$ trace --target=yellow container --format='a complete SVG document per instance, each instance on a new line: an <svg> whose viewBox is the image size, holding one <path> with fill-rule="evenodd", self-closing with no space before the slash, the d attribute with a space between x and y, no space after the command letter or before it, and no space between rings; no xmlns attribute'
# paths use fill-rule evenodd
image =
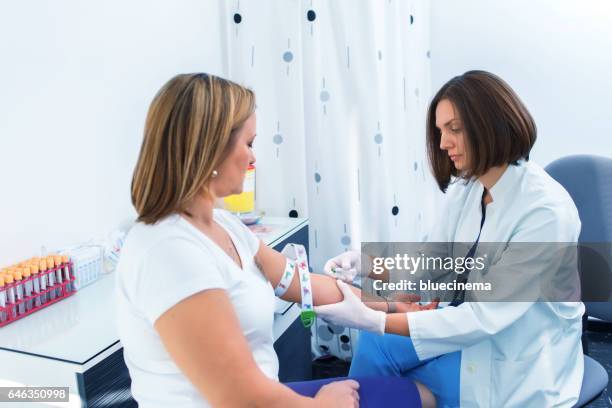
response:
<svg viewBox="0 0 612 408"><path fill-rule="evenodd" d="M247 170L244 181L242 193L228 196L223 199L227 210L231 212L240 213L244 213L253 212L255 208L255 167L251 164Z"/></svg>

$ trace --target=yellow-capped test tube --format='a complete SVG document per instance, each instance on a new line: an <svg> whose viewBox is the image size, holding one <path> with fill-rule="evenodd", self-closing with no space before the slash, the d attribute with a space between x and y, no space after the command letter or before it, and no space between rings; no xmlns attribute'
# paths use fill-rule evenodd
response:
<svg viewBox="0 0 612 408"><path fill-rule="evenodd" d="M23 281L24 295L26 299L26 311L32 310L33 306L33 299L31 298L33 290L33 285L31 277L31 271L28 265L25 267L21 268L23 276Z"/></svg>
<svg viewBox="0 0 612 408"><path fill-rule="evenodd" d="M53 255L54 263L56 268L57 268L55 272L55 277L56 283L60 284L56 290L56 295L58 296L62 296L63 292L63 286L61 285L63 282L63 276L62 257L58 255Z"/></svg>
<svg viewBox="0 0 612 408"><path fill-rule="evenodd" d="M22 279L23 279L21 268L13 268L12 273L15 284L15 292L16 298L19 303L17 308L18 314L25 314L25 304L22 302L24 298L24 291Z"/></svg>
<svg viewBox="0 0 612 408"><path fill-rule="evenodd" d="M32 279L33 291L35 296L34 301L34 306L37 307L41 306L42 302L41 303L40 288L39 263L32 260L29 265L32 275Z"/></svg>
<svg viewBox="0 0 612 408"><path fill-rule="evenodd" d="M54 300L56 297L56 289L52 287L56 284L55 277L55 273L53 270L55 266L53 256L47 256L46 261L48 273L46 275L48 280L47 283L47 288L49 289L53 288L54 289L48 292L49 298L50 300Z"/></svg>
<svg viewBox="0 0 612 408"><path fill-rule="evenodd" d="M13 318L17 316L17 312L15 304L16 300L15 287L13 286L14 280L11 270L7 270L4 276L5 280L7 296L7 312L8 318Z"/></svg>
<svg viewBox="0 0 612 408"><path fill-rule="evenodd" d="M5 275L2 273L0 273L0 323L6 321L8 317L7 310L6 311L7 296L5 284Z"/></svg>
<svg viewBox="0 0 612 408"><path fill-rule="evenodd" d="M47 290L47 286L48 278L46 274L47 268L46 259L41 259L39 263L39 280L41 291L46 293L41 294L41 303L43 304L48 302L49 298L49 293L45 291Z"/></svg>

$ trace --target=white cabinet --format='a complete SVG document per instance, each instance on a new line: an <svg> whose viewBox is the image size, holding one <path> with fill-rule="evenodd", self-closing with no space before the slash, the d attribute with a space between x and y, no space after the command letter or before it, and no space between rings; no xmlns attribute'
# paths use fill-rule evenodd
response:
<svg viewBox="0 0 612 408"><path fill-rule="evenodd" d="M106 407L123 403L130 406L129 377L123 360L122 347L118 337L114 317L114 275L108 275L64 300L0 329L0 386L69 386L70 402L61 404L24 403L26 407L47 406L80 407ZM281 366L279 377L291 380L307 378L310 361L309 332L295 324L299 313L299 306L278 300L275 317L274 332L279 347L275 343ZM280 249L289 241L308 245L307 219L264 217L255 229L267 245ZM300 349L302 365L295 363L295 351L283 347L284 343L307 347L307 353ZM290 333L299 340L285 341L281 338Z"/></svg>

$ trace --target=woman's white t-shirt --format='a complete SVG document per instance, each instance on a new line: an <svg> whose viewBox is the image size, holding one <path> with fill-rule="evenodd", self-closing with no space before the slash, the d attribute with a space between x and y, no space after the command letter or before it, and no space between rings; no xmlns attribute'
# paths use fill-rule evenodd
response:
<svg viewBox="0 0 612 408"><path fill-rule="evenodd" d="M259 241L251 231L242 224L238 218L223 210L214 210L214 218L229 234L241 258L243 270L216 244L180 215L172 215L153 225L138 224L131 229L124 244L116 276L117 319L119 336L124 348L124 356L132 381L132 394L141 407L209 407L207 401L176 366L164 346L154 326L155 321L165 312L184 299L205 289L220 288L226 290L238 317L242 333L247 340L256 362L265 375L273 379L278 379L278 360L273 347L273 327L275 298L272 287L254 263L254 257L259 247ZM214 354L218 350L206 350Z"/></svg>

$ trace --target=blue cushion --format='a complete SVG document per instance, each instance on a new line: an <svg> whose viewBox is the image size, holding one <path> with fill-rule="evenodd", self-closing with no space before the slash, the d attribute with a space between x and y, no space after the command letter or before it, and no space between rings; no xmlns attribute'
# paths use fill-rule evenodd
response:
<svg viewBox="0 0 612 408"><path fill-rule="evenodd" d="M584 358L584 375L580 395L576 407L581 407L596 398L606 387L609 379L606 371L602 365L590 357L585 355Z"/></svg>

